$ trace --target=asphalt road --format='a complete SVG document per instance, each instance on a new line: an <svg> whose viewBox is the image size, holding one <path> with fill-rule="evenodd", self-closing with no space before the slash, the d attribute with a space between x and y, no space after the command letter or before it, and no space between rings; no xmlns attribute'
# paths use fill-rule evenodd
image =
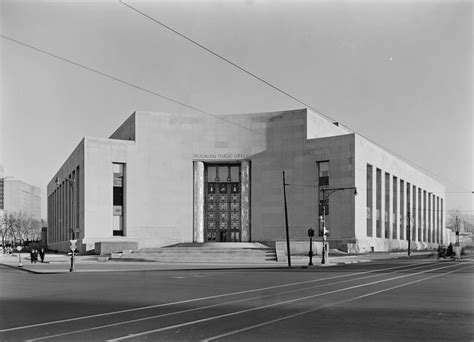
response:
<svg viewBox="0 0 474 342"><path fill-rule="evenodd" d="M474 313L473 278L474 262L470 259L456 262L418 258L402 260L392 260L308 269L224 270L199 270L45 274L33 274L0 266L0 341L30 341L196 341L408 341L470 341L474 339Z"/></svg>

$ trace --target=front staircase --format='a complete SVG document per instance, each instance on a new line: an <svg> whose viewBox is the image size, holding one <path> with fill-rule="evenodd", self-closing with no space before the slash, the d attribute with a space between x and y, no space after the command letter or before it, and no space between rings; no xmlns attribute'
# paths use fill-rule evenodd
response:
<svg viewBox="0 0 474 342"><path fill-rule="evenodd" d="M127 251L112 254L112 260L135 261L175 262L190 263L210 263L214 264L223 263L234 263L238 264L275 262L277 260L275 249L259 243L232 243L184 243L158 248L143 248L137 251Z"/></svg>

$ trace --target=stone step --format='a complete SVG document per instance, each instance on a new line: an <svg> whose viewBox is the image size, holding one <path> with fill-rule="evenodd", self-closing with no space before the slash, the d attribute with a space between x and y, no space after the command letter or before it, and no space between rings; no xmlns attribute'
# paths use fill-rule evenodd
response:
<svg viewBox="0 0 474 342"><path fill-rule="evenodd" d="M154 249L171 248L183 248L187 247L191 248L201 248L224 249L271 249L270 247L261 243L255 242L206 242L204 243L180 243L159 248L155 248ZM153 248L146 248L149 249L153 249Z"/></svg>
<svg viewBox="0 0 474 342"><path fill-rule="evenodd" d="M271 253L274 251L271 249L264 249L260 250L252 249L229 249L195 248L164 248L162 249L142 249L138 251L132 251L133 254L233 254L254 255L258 255L264 253Z"/></svg>
<svg viewBox="0 0 474 342"><path fill-rule="evenodd" d="M160 256L154 255L135 255L131 256L125 255L120 256L122 257L118 257L113 256L112 259L129 260L141 260L164 261L169 261L192 262L255 262L276 261L276 256L265 256L251 257L227 256L196 256L184 255L178 256L164 255Z"/></svg>
<svg viewBox="0 0 474 342"><path fill-rule="evenodd" d="M211 246L185 247L185 246L180 247L144 248L137 251L131 251L112 255L112 259L131 260L144 260L170 262L229 262L236 263L240 262L251 263L260 263L268 261L277 261L275 249L260 244L243 247L241 244L239 249L235 246L225 247L221 244L219 247Z"/></svg>

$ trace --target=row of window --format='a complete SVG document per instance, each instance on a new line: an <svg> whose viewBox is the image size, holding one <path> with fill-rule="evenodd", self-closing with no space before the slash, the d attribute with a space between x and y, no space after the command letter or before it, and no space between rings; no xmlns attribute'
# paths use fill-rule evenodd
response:
<svg viewBox="0 0 474 342"><path fill-rule="evenodd" d="M58 184L56 188L48 197L48 242L53 243L78 238L79 212L79 191L80 187L79 166L73 172L69 174L67 179L61 178L57 178Z"/></svg>
<svg viewBox="0 0 474 342"><path fill-rule="evenodd" d="M4 178L2 177L0 177L0 210L3 210L4 208Z"/></svg>
<svg viewBox="0 0 474 342"><path fill-rule="evenodd" d="M125 164L121 163L113 163L113 218L112 227L114 236L124 236L124 231L123 227L124 225L124 184Z"/></svg>
<svg viewBox="0 0 474 342"><path fill-rule="evenodd" d="M396 177L387 172L383 174L381 169L376 168L375 175L375 192L373 187L374 175L374 167L367 163L367 176L366 181L367 197L367 237L374 237L374 232L373 225L374 221L373 216L375 213L375 237L383 238L402 239L410 239L414 241L438 243L443 243L442 225L443 219L443 199L430 192L427 191ZM382 216L382 204L384 208ZM384 188L382 192L382 184Z"/></svg>

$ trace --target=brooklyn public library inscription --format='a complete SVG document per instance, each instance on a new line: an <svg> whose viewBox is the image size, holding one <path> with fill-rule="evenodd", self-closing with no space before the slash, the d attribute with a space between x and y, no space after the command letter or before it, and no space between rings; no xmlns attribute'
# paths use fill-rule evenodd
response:
<svg viewBox="0 0 474 342"><path fill-rule="evenodd" d="M230 159L234 160L247 159L251 157L251 154L247 153L197 153L193 154L193 159L198 159L207 160L211 159L222 160L230 160Z"/></svg>

